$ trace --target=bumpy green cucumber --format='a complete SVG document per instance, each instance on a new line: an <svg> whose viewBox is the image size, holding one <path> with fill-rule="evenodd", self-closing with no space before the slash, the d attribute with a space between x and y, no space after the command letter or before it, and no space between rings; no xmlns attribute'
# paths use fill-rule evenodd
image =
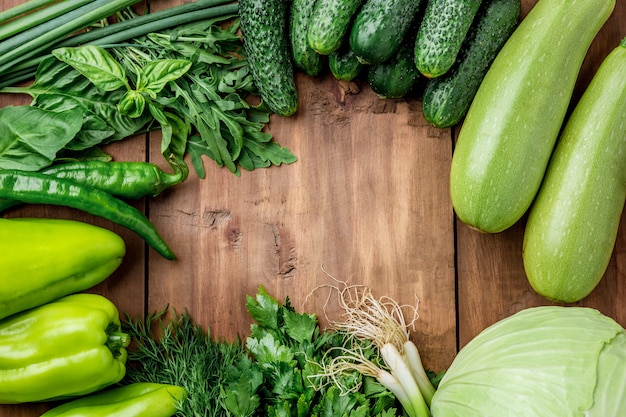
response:
<svg viewBox="0 0 626 417"><path fill-rule="evenodd" d="M530 283L537 292L549 299L564 302L575 302L581 300L591 293L603 276L611 258L626 197L626 90L626 39L604 60L571 115L561 135L549 164L544 181L530 211L524 237L523 257L525 270Z"/></svg>
<svg viewBox="0 0 626 417"><path fill-rule="evenodd" d="M349 42L353 51L364 63L371 64L383 62L391 58L400 46L417 14L422 0L367 0L357 14L350 30Z"/></svg>
<svg viewBox="0 0 626 417"><path fill-rule="evenodd" d="M413 90L423 78L415 66L413 58L413 37L408 37L400 46L392 58L384 62L369 66L368 75L368 82L373 91L380 97L386 99L400 98L403 97Z"/></svg>
<svg viewBox="0 0 626 417"><path fill-rule="evenodd" d="M539 0L519 25L497 56L483 80L461 127L452 159L450 176L451 198L454 209L459 219L474 228L486 232L500 232L515 224L525 213L535 197L543 178L548 162L564 120L578 75L589 46L614 9L615 0Z"/></svg>
<svg viewBox="0 0 626 417"><path fill-rule="evenodd" d="M240 26L244 47L255 84L264 103L272 111L283 116L289 116L297 111L298 101L287 29L288 21L288 15L287 3L283 0L239 0L239 6Z"/></svg>
<svg viewBox="0 0 626 417"><path fill-rule="evenodd" d="M415 44L415 64L422 74L428 78L438 77L446 73L453 65L479 8L482 0L429 0L420 26Z"/></svg>
<svg viewBox="0 0 626 417"><path fill-rule="evenodd" d="M504 44L518 24L521 10L521 0L486 0L481 6L458 56L455 65L444 75L428 80L423 94L423 113L426 120L435 127L442 128L448 127L458 124L466 114L477 91L489 67Z"/></svg>
<svg viewBox="0 0 626 417"><path fill-rule="evenodd" d="M336 79L346 81L352 81L360 74L364 66L349 46L349 43L344 43L340 48L329 55L329 66L331 73Z"/></svg>
<svg viewBox="0 0 626 417"><path fill-rule="evenodd" d="M292 56L294 64L307 75L312 76L319 75L326 66L327 59L312 49L308 42L308 30L316 0L292 0L289 21L289 26Z"/></svg>
<svg viewBox="0 0 626 417"><path fill-rule="evenodd" d="M364 0L316 0L309 25L308 37L309 45L318 53L324 55L328 55L339 48L343 42L349 29L355 15Z"/></svg>

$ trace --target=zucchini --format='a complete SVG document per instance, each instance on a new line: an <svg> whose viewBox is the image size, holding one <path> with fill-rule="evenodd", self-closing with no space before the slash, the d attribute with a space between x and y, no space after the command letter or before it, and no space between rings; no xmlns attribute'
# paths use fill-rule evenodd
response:
<svg viewBox="0 0 626 417"><path fill-rule="evenodd" d="M365 65L359 60L350 47L348 43L347 42L329 56L329 68L332 74L337 80L348 81L354 80L361 72Z"/></svg>
<svg viewBox="0 0 626 417"><path fill-rule="evenodd" d="M413 53L413 45L414 37L408 37L400 46L392 58L384 62L369 66L368 73L368 83L372 89L380 98L387 99L393 99L403 97L415 89L423 78L414 64Z"/></svg>
<svg viewBox="0 0 626 417"><path fill-rule="evenodd" d="M525 270L531 286L540 294L549 299L564 302L577 302L591 293L603 276L611 258L626 197L626 106L626 38L604 60L568 120L556 146L548 167L544 181L530 211L524 234L523 257Z"/></svg>
<svg viewBox="0 0 626 417"><path fill-rule="evenodd" d="M521 0L486 0L481 6L454 65L446 74L436 78L429 79L424 90L423 101L423 113L426 120L435 127L442 128L450 127L459 123L465 115L489 67L504 44L517 26L521 11Z"/></svg>
<svg viewBox="0 0 626 417"><path fill-rule="evenodd" d="M517 222L527 211L539 188L564 119L583 60L591 43L614 9L615 0L539 0L522 21L496 57L479 88L461 127L452 159L450 175L451 198L454 210L461 221L478 230L493 233L503 231Z"/></svg>
<svg viewBox="0 0 626 417"><path fill-rule="evenodd" d="M316 0L309 25L308 36L309 45L318 53L324 55L329 55L340 47L344 40L352 23L354 17L362 3L362 0Z"/></svg>
<svg viewBox="0 0 626 417"><path fill-rule="evenodd" d="M422 74L428 78L434 78L445 74L454 64L476 14L483 0L428 0L415 43L415 64Z"/></svg>
<svg viewBox="0 0 626 417"><path fill-rule="evenodd" d="M389 60L395 53L400 46L406 35L419 10L421 0L367 0L357 14L350 30L349 42L351 48L363 63L370 64L380 63Z"/></svg>
<svg viewBox="0 0 626 417"><path fill-rule="evenodd" d="M288 22L288 15L287 2L280 0L239 0L238 7L243 44L253 79L263 102L271 111L283 116L293 115L297 110L298 100L287 28Z"/></svg>
<svg viewBox="0 0 626 417"><path fill-rule="evenodd" d="M311 48L308 42L308 30L313 10L315 4L315 0L292 0L289 19L289 26L292 56L295 66L304 72L307 76L316 76L320 74L322 70L326 65L326 59Z"/></svg>

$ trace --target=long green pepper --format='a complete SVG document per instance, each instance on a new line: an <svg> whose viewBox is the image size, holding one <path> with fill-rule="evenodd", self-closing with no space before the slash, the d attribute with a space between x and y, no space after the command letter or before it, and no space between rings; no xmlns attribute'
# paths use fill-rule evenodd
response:
<svg viewBox="0 0 626 417"><path fill-rule="evenodd" d="M170 174L163 171L156 165L148 162L108 162L92 160L94 161L80 161L54 165L39 172L52 177L71 180L81 184L90 186L106 192L116 197L124 199L138 199L149 196L155 197L171 186L177 185L187 178L188 170L176 167L174 173ZM0 212L4 211L19 205L21 201L2 199L0 203Z"/></svg>
<svg viewBox="0 0 626 417"><path fill-rule="evenodd" d="M16 170L5 170L0 172L0 198L20 201L29 204L49 204L69 207L84 211L90 214L104 218L127 228L140 236L163 257L170 260L175 259L175 255L147 217L134 207L108 193L86 185L82 185L72 180L51 177L41 173Z"/></svg>

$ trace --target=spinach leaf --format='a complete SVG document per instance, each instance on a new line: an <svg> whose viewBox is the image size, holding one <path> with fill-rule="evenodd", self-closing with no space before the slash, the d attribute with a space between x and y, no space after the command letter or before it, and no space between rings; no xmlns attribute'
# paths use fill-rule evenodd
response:
<svg viewBox="0 0 626 417"><path fill-rule="evenodd" d="M0 169L18 169L28 171L36 171L51 164L60 150L75 137L82 125L83 114L79 109L67 109L60 111L53 111L27 106L11 106L0 109Z"/></svg>

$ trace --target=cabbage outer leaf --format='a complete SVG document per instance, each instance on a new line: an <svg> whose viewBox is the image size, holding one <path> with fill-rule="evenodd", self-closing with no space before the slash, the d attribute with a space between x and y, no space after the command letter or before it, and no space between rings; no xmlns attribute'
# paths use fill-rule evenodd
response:
<svg viewBox="0 0 626 417"><path fill-rule="evenodd" d="M609 393L620 389L623 397L626 348L624 330L617 322L593 309L580 307L543 306L523 310L490 326L468 343L459 353L445 374L432 400L431 409L433 417L621 417L625 414L610 414L603 411L611 408ZM613 369L619 365L622 369L619 375L612 375ZM599 358L602 354L603 361L599 369L603 375L598 379ZM615 340L620 340L613 346L609 345Z"/></svg>

